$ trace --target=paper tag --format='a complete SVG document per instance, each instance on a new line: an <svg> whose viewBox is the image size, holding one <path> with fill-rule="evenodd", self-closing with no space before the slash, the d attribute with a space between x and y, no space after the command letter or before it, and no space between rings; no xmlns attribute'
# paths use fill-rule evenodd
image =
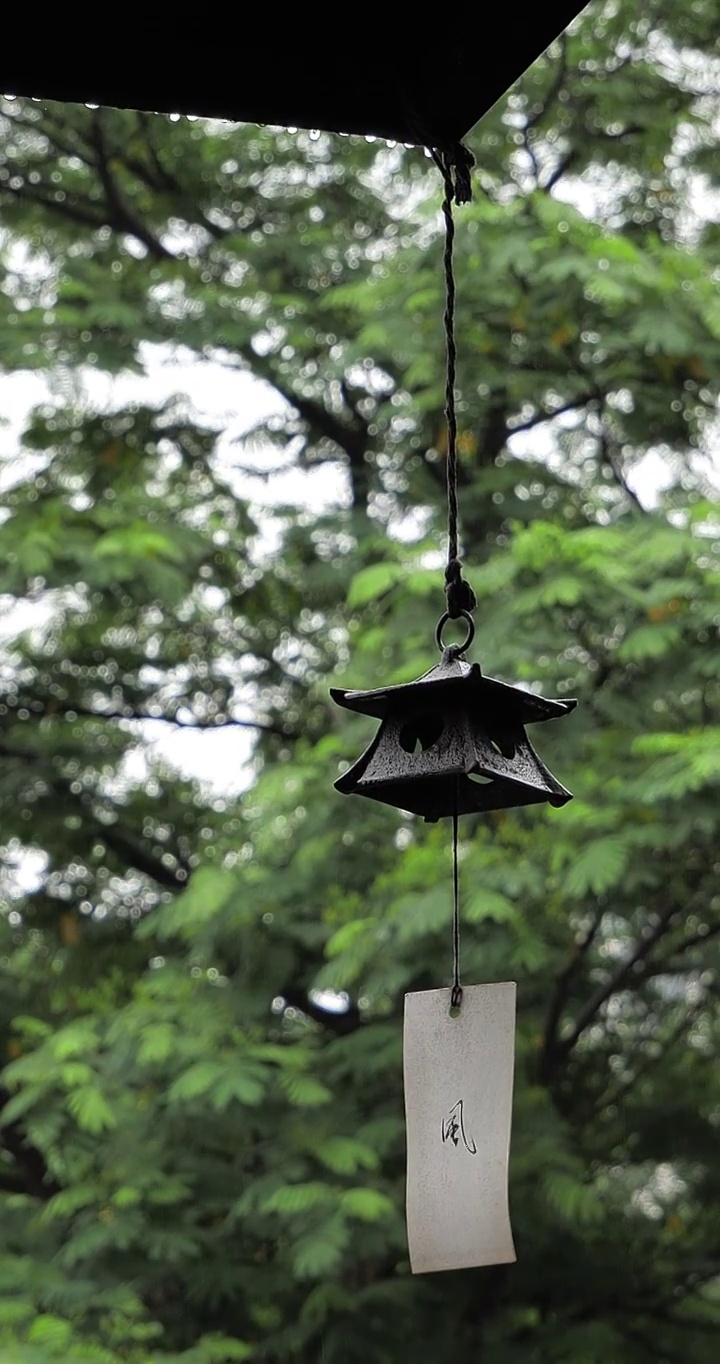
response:
<svg viewBox="0 0 720 1364"><path fill-rule="evenodd" d="M513 1262L515 1255L508 1210L508 1165L512 1104L516 994L516 983L464 986L460 1016L451 1018L449 988L406 994L404 1022L404 1075L407 1136L407 1229L412 1273L420 1273Z"/></svg>

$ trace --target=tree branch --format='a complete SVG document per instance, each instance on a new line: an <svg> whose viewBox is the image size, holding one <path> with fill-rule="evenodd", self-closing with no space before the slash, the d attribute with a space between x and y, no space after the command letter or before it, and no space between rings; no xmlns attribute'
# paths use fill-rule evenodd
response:
<svg viewBox="0 0 720 1364"><path fill-rule="evenodd" d="M668 1054L686 1031L700 1012L700 1008L696 1007L691 1010L687 1011L665 1041L657 1056L646 1056L638 1065L633 1075L614 1090L602 1097L601 1105L597 1107L595 1111L599 1111L600 1106L604 1109L611 1105L617 1105L630 1094L640 1080L658 1063L664 1061Z"/></svg>
<svg viewBox="0 0 720 1364"><path fill-rule="evenodd" d="M545 193L549 193L559 181L571 168L573 164L577 161L579 154L577 150L573 148L562 158L546 181L542 188Z"/></svg>
<svg viewBox="0 0 720 1364"><path fill-rule="evenodd" d="M567 34L563 32L558 40L560 47L560 53L554 76L543 99L534 114L528 117L522 130L523 144L531 163L536 187L539 187L540 175L540 170L530 134L539 124L553 105L563 86L567 73L567 55L568 49Z"/></svg>
<svg viewBox="0 0 720 1364"><path fill-rule="evenodd" d="M541 1075L545 1083L549 1077L555 1053L558 1027L568 998L572 981L597 936L605 911L605 906L597 907L594 919L584 938L576 944L565 966L556 980L555 989L548 1011L544 1033L544 1041L541 1064Z"/></svg>
<svg viewBox="0 0 720 1364"><path fill-rule="evenodd" d="M47 113L42 121L29 119L19 114L8 115L11 122L47 139L55 153L80 160L87 169L99 178L113 227L137 238L156 259L177 259L133 212L112 175L111 166L112 158L120 163L151 191L171 193L185 205L188 201L188 196L162 165L155 149L146 138L156 171L155 178L141 160L130 157L124 149L109 151L106 141L103 110L93 111L86 142L76 144L68 141L54 120ZM32 188L26 181L19 191L7 183L2 186L19 198L25 198L72 221L97 228L104 226L108 215L102 212L102 205L97 201L98 213L91 212L86 205L95 201L87 199L85 207L49 196ZM216 239L227 235L225 230L214 224L193 204L194 215L206 231ZM6 182L11 178L6 170L1 177Z"/></svg>
<svg viewBox="0 0 720 1364"><path fill-rule="evenodd" d="M163 245L147 226L136 217L126 201L110 169L111 155L108 149L105 132L104 111L99 109L94 112L92 141L96 154L95 166L105 193L109 213L115 217L114 225L117 230L126 232L143 244L151 255L160 260L176 261L177 257Z"/></svg>
<svg viewBox="0 0 720 1364"><path fill-rule="evenodd" d="M185 864L180 870L167 866L147 850L146 846L131 832L123 829L118 823L104 824L101 820L95 819L96 833L99 841L103 842L123 861L159 884L173 890L181 890L186 887L190 868ZM86 813L93 817L86 808Z"/></svg>
<svg viewBox="0 0 720 1364"><path fill-rule="evenodd" d="M556 100L563 86L567 74L568 60L568 42L567 33L563 32L557 40L560 47L560 52L554 76L538 109L535 114L528 118L526 125L527 130L537 127Z"/></svg>
<svg viewBox="0 0 720 1364"><path fill-rule="evenodd" d="M120 825L113 810L114 822L106 822L89 806L89 799L97 799L92 792L83 797L72 791L70 782L59 774L43 770L43 760L32 751L14 746L2 741L0 745L0 757L6 757L35 767L38 777L66 803L80 809L84 817L92 824L96 836L127 865L133 867L159 884L175 890L184 889L191 868L179 855L175 858L179 867L168 866L148 849L146 844L132 831L126 830Z"/></svg>
<svg viewBox="0 0 720 1364"><path fill-rule="evenodd" d="M598 389L593 389L575 398L570 400L551 411L544 411L523 422L507 427L508 438L518 433L530 430L567 412L585 407L603 396Z"/></svg>
<svg viewBox="0 0 720 1364"><path fill-rule="evenodd" d="M350 472L353 508L357 510L366 510L369 496L369 474L366 458L367 435L339 419L322 404L306 398L291 391L283 391L273 379L278 392L297 410L312 432L313 430L339 447L347 456Z"/></svg>
<svg viewBox="0 0 720 1364"><path fill-rule="evenodd" d="M126 150L119 151L117 155L128 171L147 188L156 193L166 194L175 198L183 210L190 209L193 217L214 240L222 240L229 234L229 230L214 223L202 212L201 208L179 181L167 168L161 158L152 134L152 123L139 112L136 119L144 134L146 147L151 161L151 166L139 158L129 156Z"/></svg>
<svg viewBox="0 0 720 1364"><path fill-rule="evenodd" d="M152 714L146 711L130 708L119 710L99 710L71 701L60 702L53 698L52 711L46 711L47 716L72 714L99 720L163 723L181 729L196 731L224 730L233 728L250 729L284 738L290 740L298 737L297 732L285 728L268 721L245 720L234 718L211 720L182 720L176 716Z"/></svg>
<svg viewBox="0 0 720 1364"><path fill-rule="evenodd" d="M673 959L697 946L702 946L720 934L720 921L712 926L708 926L704 932L698 932L683 939L673 948L666 959L658 965L664 966L671 971Z"/></svg>
<svg viewBox="0 0 720 1364"><path fill-rule="evenodd" d="M95 214L76 204L71 204L67 200L59 201L39 193L26 184L19 189L10 184L11 174L4 168L0 170L0 191L4 191L12 195L17 199L24 199L57 215L75 223L97 230L105 225L105 215L101 213Z"/></svg>
<svg viewBox="0 0 720 1364"><path fill-rule="evenodd" d="M62 126L52 116L46 107L38 119L28 117L19 111L10 112L6 111L4 115L12 125L26 129L35 135L46 138L55 153L59 152L70 158L82 161L87 169L92 169L92 163L86 147L80 143L68 142L65 138ZM56 158L51 155L46 158L48 164L56 165Z"/></svg>
<svg viewBox="0 0 720 1364"><path fill-rule="evenodd" d="M637 510L645 514L645 509L638 496L626 481L621 467L615 456L614 451L615 443L603 421L599 437L599 445L601 462L609 469L619 486Z"/></svg>
<svg viewBox="0 0 720 1364"><path fill-rule="evenodd" d="M347 456L350 472L353 508L357 510L366 510L369 496L369 472L366 459L367 447L367 431L343 421L320 402L297 393L278 378L271 364L248 348L241 350L235 347L243 363L268 382L288 405L296 410L309 429L312 436L327 440L337 446Z"/></svg>
<svg viewBox="0 0 720 1364"><path fill-rule="evenodd" d="M627 958L610 978L596 990L578 1016L570 1034L556 1043L555 1051L558 1056L567 1055L575 1046L580 1038L607 1000L622 987L636 964L644 960L649 954L654 946L669 929L673 920L680 912L676 906L668 906L659 917L658 921L645 938L641 939Z"/></svg>
<svg viewBox="0 0 720 1364"><path fill-rule="evenodd" d="M143 133L150 156L160 183L167 191L175 193L180 189L179 182L167 169L160 156L155 138L155 129L157 125L156 117L143 111L138 111L136 115L137 122Z"/></svg>

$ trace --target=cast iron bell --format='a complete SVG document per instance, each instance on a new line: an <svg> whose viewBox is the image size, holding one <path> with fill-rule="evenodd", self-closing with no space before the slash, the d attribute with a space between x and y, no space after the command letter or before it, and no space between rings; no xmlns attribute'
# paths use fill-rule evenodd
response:
<svg viewBox="0 0 720 1364"><path fill-rule="evenodd" d="M577 706L576 700L550 700L483 675L479 664L464 661L461 647L445 647L440 663L414 682L364 691L331 689L331 696L340 706L381 720L378 733L361 758L334 783L342 794L360 794L423 817L429 823L442 817L547 802L559 808L572 798L537 756L525 734L525 725L564 716Z"/></svg>

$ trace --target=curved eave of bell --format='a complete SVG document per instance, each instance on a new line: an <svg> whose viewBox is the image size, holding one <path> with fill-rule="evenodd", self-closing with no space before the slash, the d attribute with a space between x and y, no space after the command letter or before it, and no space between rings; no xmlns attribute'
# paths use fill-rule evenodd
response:
<svg viewBox="0 0 720 1364"><path fill-rule="evenodd" d="M491 811L547 803L556 808L562 807L572 799L572 794L551 776L550 789L499 778L482 785L473 779L473 772L446 774L440 777L408 777L370 783L361 781L372 755L369 750L333 784L340 793L359 795L421 817L428 822L436 822L455 813L459 815L487 813Z"/></svg>
<svg viewBox="0 0 720 1364"><path fill-rule="evenodd" d="M459 696L466 683L466 677L460 674L440 673L439 668L409 683L398 684L367 691L335 688L330 688L330 696L339 705L349 710L380 720L390 712L405 709L408 703L415 708L419 704L441 705L454 692ZM426 693L432 690L432 701Z"/></svg>
<svg viewBox="0 0 720 1364"><path fill-rule="evenodd" d="M491 707L497 707L498 717L507 718L519 723L523 726L562 717L575 709L578 703L576 697L565 700L547 698L519 687L495 679L483 677L478 696L482 695L483 710L488 700Z"/></svg>
<svg viewBox="0 0 720 1364"><path fill-rule="evenodd" d="M447 666L444 661L414 681L366 691L335 688L330 689L330 697L343 708L377 719L383 719L390 710L401 710L409 703L414 706L429 700L428 692L432 691L432 704L438 706L451 700L454 692L458 703L464 705L470 713L483 715L490 711L500 723L509 722L525 725L560 718L575 709L577 702L575 698L564 700L546 698L526 690L483 675L478 664L469 664L454 659L454 666Z"/></svg>
<svg viewBox="0 0 720 1364"><path fill-rule="evenodd" d="M382 732L382 729L376 735L362 755L349 767L341 775L334 783L334 788L343 794L351 794L356 793L358 784L366 770L378 746Z"/></svg>

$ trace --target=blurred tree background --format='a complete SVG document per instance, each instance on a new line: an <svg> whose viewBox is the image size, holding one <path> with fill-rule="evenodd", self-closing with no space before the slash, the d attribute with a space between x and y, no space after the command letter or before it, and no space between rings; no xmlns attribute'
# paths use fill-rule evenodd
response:
<svg viewBox="0 0 720 1364"><path fill-rule="evenodd" d="M450 897L448 831L333 792L333 777L370 740L371 724L330 707L327 685L405 681L431 666L442 591L444 450L440 185L424 154L382 143L7 99L0 114L1 354L5 372L36 371L47 378L47 399L29 414L20 451L3 469L0 823L0 1359L10 1364L271 1361L467 1364L701 1364L717 1357L719 1331L718 828L718 534L711 457L720 367L717 6L709 0L598 0L471 135L478 166L474 204L458 212L462 507L466 570L479 596L477 656L487 672L581 702L572 719L539 735L542 754L576 798L566 809L505 811L461 825L465 980L518 979L518 1049L511 1184L518 1265L412 1279L403 1230L402 994L449 979ZM275 399L274 414L241 441L224 442L183 396L158 404L126 401L123 384L160 354L202 357L226 368L229 389L251 373ZM245 733L254 740L243 794L182 776L152 739L180 730ZM271 441L274 509L259 511L245 473ZM322 506L281 495L296 470L322 478ZM90 398L99 373L112 377L105 404Z"/></svg>

